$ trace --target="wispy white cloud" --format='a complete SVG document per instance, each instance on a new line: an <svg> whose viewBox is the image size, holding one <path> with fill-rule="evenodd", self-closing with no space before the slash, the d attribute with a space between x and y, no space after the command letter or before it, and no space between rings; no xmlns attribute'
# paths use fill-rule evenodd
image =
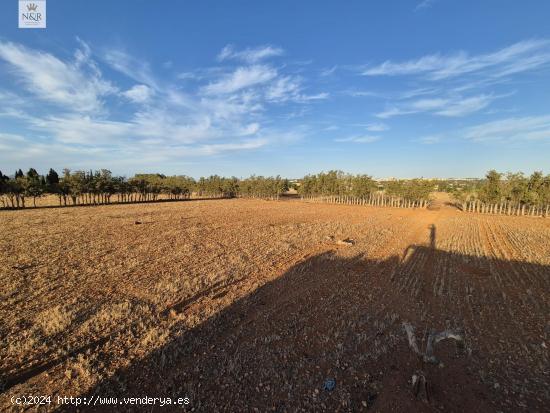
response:
<svg viewBox="0 0 550 413"><path fill-rule="evenodd" d="M365 127L368 131L373 132L380 132L385 131L389 129L389 127L387 124L379 122L375 123L372 123L365 125Z"/></svg>
<svg viewBox="0 0 550 413"><path fill-rule="evenodd" d="M302 102L303 103L311 101L325 100L329 98L330 94L327 92L323 92L319 93L310 95L302 94L298 96L294 99L298 102Z"/></svg>
<svg viewBox="0 0 550 413"><path fill-rule="evenodd" d="M238 151L256 149L260 148L267 145L269 143L267 139L263 138L254 139L231 143L227 143L209 144L199 146L192 152L196 155L211 155L229 151Z"/></svg>
<svg viewBox="0 0 550 413"><path fill-rule="evenodd" d="M74 60L62 60L49 53L30 49L22 45L9 42L0 41L0 59L5 61L11 69L12 74L23 86L29 93L44 101L56 104L67 110L86 112L100 111L103 107L102 98L116 92L117 88L103 78L99 70L90 57L89 48L85 45L76 51Z"/></svg>
<svg viewBox="0 0 550 413"><path fill-rule="evenodd" d="M404 92L372 93L367 94L386 99L386 108L374 114L379 118L385 119L397 116L427 113L438 116L453 117L463 117L487 108L497 100L512 95L515 91L504 92L505 86L513 82L517 74L538 70L544 67L550 67L550 39L532 39L518 42L490 53L473 55L463 51L445 55L437 54L428 55L415 59L398 62L388 60L380 65L367 67L361 74L368 76L410 76L417 87ZM411 79L407 77L409 84Z"/></svg>
<svg viewBox="0 0 550 413"><path fill-rule="evenodd" d="M328 93L305 94L304 77L284 73L285 65L278 70L267 64L252 64L236 68L229 72L223 67L200 69L178 77L192 79L193 85L183 87L163 77L157 77L147 62L116 49L103 51L98 62L93 59L92 49L78 38L79 47L71 58L63 60L51 54L13 43L0 42L0 60L6 61L13 77L23 83L25 87L0 89L0 117L13 119L25 125L26 135L15 142L16 135L10 135L0 127L0 147L8 153L13 153L17 144L25 149L17 152L21 159L44 157L48 150L54 150L60 158L79 159L80 167L99 162L114 161L118 165L171 162L190 156L204 156L228 152L254 150L267 145L286 145L303 138L305 131L297 127L294 120L292 130L287 130L283 123L288 121L282 112L276 128L265 113L269 105L290 101L299 105L293 105L289 110L294 113L311 101L328 98ZM109 66L137 83L130 87L120 88L105 79L99 64ZM247 49L245 53L226 58L236 58L251 62L261 60L280 52L272 50ZM116 110L107 111L103 99L108 97L108 104L115 103ZM29 64L22 54L33 55L33 65ZM56 109L45 106L43 102L57 103ZM3 101L10 105L2 110ZM209 79L209 83L199 85L205 79Z"/></svg>
<svg viewBox="0 0 550 413"><path fill-rule="evenodd" d="M417 141L423 144L427 145L431 145L436 144L441 142L442 140L441 136L437 135L432 135L428 136L425 136L418 139Z"/></svg>
<svg viewBox="0 0 550 413"><path fill-rule="evenodd" d="M15 150L19 147L25 146L26 140L24 136L16 134L8 133L0 133L0 150L4 151L4 153L13 149Z"/></svg>
<svg viewBox="0 0 550 413"><path fill-rule="evenodd" d="M416 11L418 11L432 7L435 4L436 0L423 0L416 5L415 10Z"/></svg>
<svg viewBox="0 0 550 413"><path fill-rule="evenodd" d="M457 117L464 116L471 113L476 112L487 107L495 98L494 96L490 95L479 95L463 99L452 101L446 106L435 112L438 115L452 117Z"/></svg>
<svg viewBox="0 0 550 413"><path fill-rule="evenodd" d="M256 94L241 93L241 94L231 96L230 98L226 99L216 97L210 98L202 98L197 103L197 109L202 113L208 114L208 116L219 121L233 122L243 118L251 117L255 116L264 109L263 103L258 101Z"/></svg>
<svg viewBox="0 0 550 413"><path fill-rule="evenodd" d="M431 95L436 94L441 91L440 90L436 88L426 87L424 88L418 88L401 92L397 97L397 99L404 100L409 99L420 96Z"/></svg>
<svg viewBox="0 0 550 413"><path fill-rule="evenodd" d="M461 117L478 111L485 108L495 100L509 95L482 94L466 97L461 96L441 97L437 97L406 102L402 104L392 106L383 111L376 114L377 118L385 119L401 115L407 115L419 113L430 113L441 116L450 117Z"/></svg>
<svg viewBox="0 0 550 413"><path fill-rule="evenodd" d="M540 116L531 116L504 118L467 127L442 133L424 136L414 140L422 144L431 145L440 143L449 139L456 140L465 139L473 142L482 143L491 143L496 144L533 141L544 141L550 143L550 115L542 115Z"/></svg>
<svg viewBox="0 0 550 413"><path fill-rule="evenodd" d="M74 144L95 146L104 145L115 145L119 144L123 141L130 139L131 124L126 122L102 120L85 115L71 114L59 115L43 117L29 117L30 128L43 133L47 133L54 137L56 141L66 144Z"/></svg>
<svg viewBox="0 0 550 413"><path fill-rule="evenodd" d="M335 139L335 142L342 142L361 143L372 143L377 141L381 139L380 136L366 135L358 135L356 136L352 136L341 138L339 138Z"/></svg>
<svg viewBox="0 0 550 413"><path fill-rule="evenodd" d="M493 77L502 77L535 69L550 63L550 41L534 39L516 43L492 53L471 55L463 51L448 55L433 54L424 56L417 59L400 62L387 61L374 67L367 67L361 74L368 76L387 76L424 74L430 80L439 80L467 74L481 73Z"/></svg>
<svg viewBox="0 0 550 413"><path fill-rule="evenodd" d="M550 142L550 115L543 115L541 116L532 116L507 118L480 124L466 128L463 134L464 138L474 141L491 141L495 142L502 141L516 141L545 140Z"/></svg>
<svg viewBox="0 0 550 413"><path fill-rule="evenodd" d="M247 67L239 67L233 72L225 76L221 79L215 82L209 84L203 88L204 94L226 94L235 92L239 90L267 82L273 79L277 76L277 71L272 67L265 65L255 65Z"/></svg>
<svg viewBox="0 0 550 413"><path fill-rule="evenodd" d="M375 114L375 116L381 119L388 119L395 116L412 114L420 112L418 110L414 110L408 109L409 110L402 109L395 107L389 107L382 111Z"/></svg>
<svg viewBox="0 0 550 413"><path fill-rule="evenodd" d="M331 67L321 70L320 75L321 77L325 77L333 75L336 71L338 67L338 66L335 65Z"/></svg>
<svg viewBox="0 0 550 413"><path fill-rule="evenodd" d="M138 103L144 103L150 100L153 94L153 92L151 88L145 85L136 85L121 94L133 102Z"/></svg>
<svg viewBox="0 0 550 413"><path fill-rule="evenodd" d="M304 92L303 79L297 76L283 76L280 77L270 85L266 92L266 98L268 101L279 102L283 102L292 101L300 103L305 103L318 100L329 99L329 93L323 92L309 95Z"/></svg>
<svg viewBox="0 0 550 413"><path fill-rule="evenodd" d="M300 79L295 77L289 76L284 76L278 78L267 90L266 94L266 98L271 101L282 102L286 101L290 99L294 98L299 95L301 88L301 84Z"/></svg>
<svg viewBox="0 0 550 413"><path fill-rule="evenodd" d="M354 97L367 97L384 98L388 98L390 94L388 93L384 93L367 90L361 90L349 89L351 90L346 90L342 92L343 94Z"/></svg>
<svg viewBox="0 0 550 413"><path fill-rule="evenodd" d="M132 135L138 138L159 139L166 143L178 145L185 144L189 144L211 140L218 139L226 132L228 139L235 135L234 129L229 124L221 123L214 123L210 116L199 112L190 114L183 114L170 108L153 107L140 112L136 113L129 123L133 131Z"/></svg>
<svg viewBox="0 0 550 413"><path fill-rule="evenodd" d="M218 60L221 61L232 59L241 60L253 64L265 59L273 57L284 55L284 50L280 48L269 45L260 46L255 48L247 48L243 50L237 50L231 45L226 45L218 55Z"/></svg>
<svg viewBox="0 0 550 413"><path fill-rule="evenodd" d="M383 91L365 90L349 89L342 92L342 94L354 97L369 97L387 100L393 100L395 101L411 99L415 97L429 95L434 95L442 92L442 88L427 87L424 87L401 91Z"/></svg>
<svg viewBox="0 0 550 413"><path fill-rule="evenodd" d="M428 99L422 99L412 102L410 106L412 110L421 112L424 111L428 111L442 108L450 103L449 99L437 98L432 98Z"/></svg>
<svg viewBox="0 0 550 413"><path fill-rule="evenodd" d="M255 123L251 123L241 128L239 135L246 136L250 135L254 135L258 133L260 129L260 124L256 122Z"/></svg>
<svg viewBox="0 0 550 413"><path fill-rule="evenodd" d="M194 72L181 72L177 74L176 77L177 78L181 80L194 80L202 78Z"/></svg>
<svg viewBox="0 0 550 413"><path fill-rule="evenodd" d="M276 69L268 65L252 65L237 68L235 71L224 75L219 79L208 84L201 89L203 94L207 96L230 95L229 101L241 101L249 104L254 101L260 101L264 99L268 103L281 103L291 101L299 103L307 103L313 101L328 99L329 95L326 91L314 94L308 94L304 92L303 78L295 75L280 75Z"/></svg>
<svg viewBox="0 0 550 413"><path fill-rule="evenodd" d="M119 49L107 49L103 55L103 59L114 69L132 79L140 83L142 83L154 89L159 89L160 87L155 76L153 74L149 64L141 59L136 58L124 51Z"/></svg>

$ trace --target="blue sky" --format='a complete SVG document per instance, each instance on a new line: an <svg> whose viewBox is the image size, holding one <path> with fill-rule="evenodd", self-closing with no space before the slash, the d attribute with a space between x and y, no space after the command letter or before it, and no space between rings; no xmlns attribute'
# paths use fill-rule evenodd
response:
<svg viewBox="0 0 550 413"><path fill-rule="evenodd" d="M355 1L347 2L309 1L119 1L47 0L47 29L17 29L17 0L5 0L0 3L0 170L7 173L33 166L43 173L48 167L78 169L107 168L118 174L130 175L139 171L198 176L212 174L243 176L257 174L296 177L323 170L334 169L383 177L452 177L481 176L489 169L530 171L541 169L549 173L550 145L550 3L541 1Z"/></svg>

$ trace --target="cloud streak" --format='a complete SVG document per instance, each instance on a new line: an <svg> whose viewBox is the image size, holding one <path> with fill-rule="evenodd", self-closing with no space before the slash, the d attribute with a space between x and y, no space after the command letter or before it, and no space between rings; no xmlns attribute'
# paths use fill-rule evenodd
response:
<svg viewBox="0 0 550 413"><path fill-rule="evenodd" d="M505 118L477 124L454 131L450 131L446 134L439 134L429 135L416 139L415 141L423 144L430 145L440 143L446 138L450 138L456 141L462 139L477 143L496 144L525 142L545 142L550 143L550 115L542 115L538 116L529 116Z"/></svg>
<svg viewBox="0 0 550 413"><path fill-rule="evenodd" d="M253 151L269 145L287 145L303 138L305 132L295 125L289 126L284 118L286 107L279 111L283 115L275 127L269 118L269 107L292 101L291 114L314 101L329 98L326 92L305 94L305 77L285 73L285 66L278 69L260 61L284 54L280 48L266 47L237 51L227 48L221 60L239 60L247 63L234 68L221 67L201 69L199 74L176 76L172 82L164 73L162 78L156 76L147 62L118 49L104 50L95 61L90 47L78 38L79 45L71 59L63 59L46 52L10 42L0 42L0 59L11 75L24 88L9 88L9 84L1 84L0 106L10 106L0 110L0 116L24 124L25 134L11 134L0 128L0 146L10 159L0 158L2 163L12 163L15 151L20 159L47 158L47 150L56 151L56 156L79 160L85 164L114 161L116 165L142 164L150 160L158 165L191 157L209 156L232 152ZM132 81L130 86L121 87L105 78L99 67L108 67L123 75L123 82ZM181 77L192 81L192 85L181 86Z"/></svg>
<svg viewBox="0 0 550 413"><path fill-rule="evenodd" d="M225 76L221 79L215 82L209 84L203 88L204 93L209 95L216 94L226 94L235 92L247 88L268 82L277 77L277 71L272 67L264 65L254 65L247 67L239 67L233 72Z"/></svg>
<svg viewBox="0 0 550 413"><path fill-rule="evenodd" d="M381 140L380 136L366 135L355 135L357 136L352 136L341 138L339 138L335 139L335 143L336 142L346 143L344 142L352 143L371 143Z"/></svg>
<svg viewBox="0 0 550 413"><path fill-rule="evenodd" d="M492 53L474 55L470 55L466 52L462 51L453 54L445 55L437 54L427 55L414 60L395 62L388 60L377 66L368 67L361 73L366 76L392 76L415 75L425 75L428 80L441 80L468 74L483 74L493 77L502 77L535 69L550 63L550 41L533 39L516 43Z"/></svg>
<svg viewBox="0 0 550 413"><path fill-rule="evenodd" d="M256 47L257 48L249 48L239 51L235 49L233 45L226 45L218 55L217 57L219 61L232 60L240 60L250 64L254 64L266 59L284 55L284 50L280 48L268 45Z"/></svg>
<svg viewBox="0 0 550 413"><path fill-rule="evenodd" d="M126 97L131 101L135 103L144 103L150 100L153 94L152 89L145 85L136 85L121 94Z"/></svg>
<svg viewBox="0 0 550 413"><path fill-rule="evenodd" d="M436 0L424 0L417 4L416 8L415 6L415 11L418 11L432 7L435 4Z"/></svg>
<svg viewBox="0 0 550 413"><path fill-rule="evenodd" d="M158 90L160 87L155 76L154 76L148 63L134 57L123 50L113 49L108 49L103 55L103 60L114 69L137 82L147 85L154 89Z"/></svg>
<svg viewBox="0 0 550 413"><path fill-rule="evenodd" d="M532 116L508 118L479 124L465 129L464 136L466 139L478 142L496 142L509 141L507 142L542 140L550 142L550 115L544 115L540 116Z"/></svg>
<svg viewBox="0 0 550 413"><path fill-rule="evenodd" d="M88 48L78 49L73 61L64 61L48 53L31 49L19 44L0 41L0 59L7 63L11 69L12 74L17 78L28 92L39 99L59 106L67 110L85 112L96 112L103 109L103 97L116 93L117 89L113 84L103 78L95 63L91 60ZM28 57L32 55L32 60Z"/></svg>
<svg viewBox="0 0 550 413"><path fill-rule="evenodd" d="M449 117L462 117L471 114L487 107L495 100L510 95L481 94L467 97L458 96L448 97L438 97L426 99L421 99L390 107L381 112L377 113L375 116L382 119L386 119L397 116L408 115L422 113L428 113L440 116Z"/></svg>

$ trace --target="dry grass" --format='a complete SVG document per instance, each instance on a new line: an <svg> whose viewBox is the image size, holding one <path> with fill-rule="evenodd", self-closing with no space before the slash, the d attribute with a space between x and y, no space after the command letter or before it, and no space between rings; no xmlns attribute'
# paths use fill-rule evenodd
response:
<svg viewBox="0 0 550 413"><path fill-rule="evenodd" d="M39 313L35 320L36 325L39 327L46 336L51 336L66 330L71 325L73 317L72 316L71 310L60 305L56 305Z"/></svg>
<svg viewBox="0 0 550 413"><path fill-rule="evenodd" d="M546 358L548 299L550 256L550 220L466 215L450 210L429 211L247 200L213 200L188 202L0 212L0 225L3 229L0 241L0 368L10 388L0 396L0 409L9 408L8 396L26 393L80 395L138 365L145 372L153 356L161 366L182 356L169 349L180 339L189 340L191 328L201 339L188 344L190 351L207 354L214 342L203 339L220 314L240 319L236 309L254 319L254 330L216 328L215 341L220 349L245 339L238 334L253 334L257 341L245 341L244 348L261 353L256 344L271 348L336 347L326 359L342 366L354 357L347 346L362 350L355 369L372 368L385 370L391 354L403 348L402 357L408 357L400 321L407 320L423 328L454 323L467 331L467 350L476 358L470 363L481 386L488 386L488 397L506 408L524 408L517 401L537 410L549 396L529 397L544 381L543 365ZM296 309L307 298L307 305L296 310L303 326L298 340L285 329L277 330L278 311ZM193 387L199 379L190 373L185 391L203 401L203 407L221 408L213 402L219 383L205 381L202 387L211 388L209 395ZM244 355L231 357L188 356L187 361L242 369L247 362ZM335 393L339 398L334 410L365 406L364 400L347 393ZM298 396L296 384L291 392L297 405L319 410L320 397ZM383 399L393 397L383 390L393 384L376 379L366 382ZM436 249L428 249L430 224L437 227ZM260 290L263 295L261 307L247 297ZM509 395L491 394L495 382ZM353 238L355 245L338 246L338 240ZM530 373L505 373L513 365ZM285 363L304 363L287 354ZM336 313L323 315L328 304ZM293 325L286 317L280 325ZM401 400L401 407L415 401ZM484 371L481 383L477 371Z"/></svg>

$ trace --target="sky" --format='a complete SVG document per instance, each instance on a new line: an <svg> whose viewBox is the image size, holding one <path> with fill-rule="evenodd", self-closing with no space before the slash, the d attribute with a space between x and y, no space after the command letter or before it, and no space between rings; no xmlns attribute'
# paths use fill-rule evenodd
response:
<svg viewBox="0 0 550 413"><path fill-rule="evenodd" d="M291 178L333 169L382 177L479 177L492 168L502 171L550 171L550 2L501 0L472 1L444 0L362 1L169 1L121 0L117 1L47 0L47 29L18 29L18 1L0 1L0 170L7 174L33 167L43 174L49 169L109 169L114 173L128 176L142 172L203 176L214 174L226 176L279 175Z"/></svg>

